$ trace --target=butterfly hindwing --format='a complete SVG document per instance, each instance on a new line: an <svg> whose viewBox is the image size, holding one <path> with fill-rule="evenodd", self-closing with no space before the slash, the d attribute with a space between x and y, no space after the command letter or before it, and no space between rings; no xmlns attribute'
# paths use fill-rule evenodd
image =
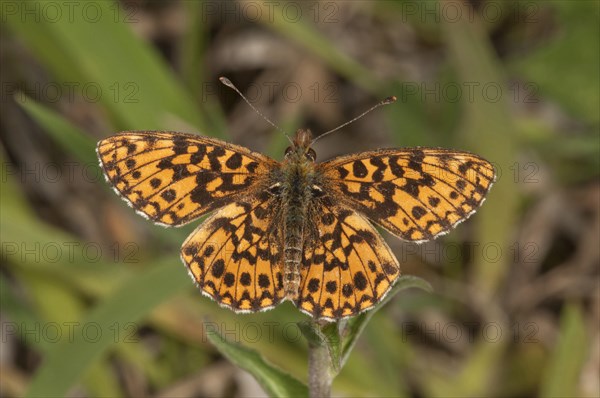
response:
<svg viewBox="0 0 600 398"><path fill-rule="evenodd" d="M399 264L389 248L375 229L365 218L352 210L329 201L323 202L318 212L319 237L306 245L301 270L301 279L299 295L296 305L304 312L316 318L335 319L355 315L372 307L383 298L399 275Z"/></svg>
<svg viewBox="0 0 600 398"><path fill-rule="evenodd" d="M447 232L457 224L470 216L482 203L495 178L494 168L490 163L476 155L465 152L448 150L439 148L409 148L405 149L387 149L336 158L319 166L332 191L336 193L340 201L360 212L402 239L409 241L426 241Z"/></svg>
<svg viewBox="0 0 600 398"><path fill-rule="evenodd" d="M182 225L210 211L229 203L237 194L252 190L276 162L265 156L236 145L229 144L219 140L182 133L168 132L151 132L129 131L107 138L98 143L97 150L105 175L117 192L137 211L154 222L166 225Z"/></svg>
<svg viewBox="0 0 600 398"><path fill-rule="evenodd" d="M187 266L190 274L202 291L220 304L237 312L253 312L271 308L282 300L283 294L281 243L276 240L270 229L273 223L271 207L273 199L266 193L258 196L241 199L222 208L202 223L188 238L182 246L182 260Z"/></svg>

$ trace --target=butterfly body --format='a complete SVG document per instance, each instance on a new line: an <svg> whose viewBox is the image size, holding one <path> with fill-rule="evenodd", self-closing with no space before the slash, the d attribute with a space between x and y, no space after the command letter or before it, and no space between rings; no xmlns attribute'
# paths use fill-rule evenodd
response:
<svg viewBox="0 0 600 398"><path fill-rule="evenodd" d="M419 242L433 239L445 233L470 216L483 201L495 178L495 172L490 163L474 154L439 148L412 148L384 149L339 157L317 164L309 130L299 130L281 162L239 146L215 139L176 132L150 131L128 131L98 142L97 152L106 177L116 191L139 213L157 223L169 226L180 226L208 213L213 213L183 242L181 257L191 276L203 293L224 306L238 312L253 312L269 309L286 300L293 302L300 310L318 319L333 320L355 315L376 305L390 289L401 273L398 261L368 218L406 241Z"/></svg>
<svg viewBox="0 0 600 398"><path fill-rule="evenodd" d="M301 278L300 271L303 251L306 245L310 245L312 240L316 239L314 226L316 222L314 218L316 202L323 193L323 189L318 185L320 181L316 167L314 150L310 147L311 137L310 130L298 130L291 146L286 149L285 158L280 167L271 173L282 179L271 186L278 188L273 190L277 201L275 207L280 208L283 215L281 223L275 222L276 228L280 228L284 244L283 267L283 280L285 299L293 301L297 300L299 292Z"/></svg>

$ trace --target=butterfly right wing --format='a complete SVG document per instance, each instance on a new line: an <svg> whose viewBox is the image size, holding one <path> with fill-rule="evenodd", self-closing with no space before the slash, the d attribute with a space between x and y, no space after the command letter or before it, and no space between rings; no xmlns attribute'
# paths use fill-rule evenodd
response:
<svg viewBox="0 0 600 398"><path fill-rule="evenodd" d="M335 194L340 202L358 211L400 238L409 241L423 242L434 238L445 233L470 216L483 202L495 179L495 171L492 165L484 159L471 153L440 148L417 148L386 149L342 156L318 165L327 185L324 189Z"/></svg>
<svg viewBox="0 0 600 398"><path fill-rule="evenodd" d="M263 191L254 196L243 197L222 208L202 223L188 238L183 244L181 256L191 276L203 293L223 306L238 312L253 312L269 309L281 302L284 295L282 273L282 249L281 234L272 230L280 224L274 222L274 209L276 198Z"/></svg>
<svg viewBox="0 0 600 398"><path fill-rule="evenodd" d="M263 155L251 151L246 148L215 139L175 132L153 131L127 131L100 141L96 150L106 177L118 194L143 216L157 223L169 226L179 226L189 222L206 213L223 206L235 199L238 194L254 190L266 177L269 171L277 165L275 161Z"/></svg>

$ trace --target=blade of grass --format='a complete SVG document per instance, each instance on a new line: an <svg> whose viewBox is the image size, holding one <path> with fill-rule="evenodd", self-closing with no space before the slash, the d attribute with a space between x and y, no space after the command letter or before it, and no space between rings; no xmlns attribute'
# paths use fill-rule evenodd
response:
<svg viewBox="0 0 600 398"><path fill-rule="evenodd" d="M180 64L183 82L199 106L199 111L209 131L217 133L225 131L227 127L224 113L218 101L217 93L225 87L217 80L211 81L206 79L211 77L206 68L205 59L208 55L206 51L209 41L210 26L204 18L188 18L188 28L181 42L182 47ZM182 3L188 15L204 15L206 3L199 1L189 1Z"/></svg>
<svg viewBox="0 0 600 398"><path fill-rule="evenodd" d="M191 98L169 72L165 63L150 47L135 37L128 24L139 23L136 13L121 9L118 2L90 1L79 3L52 3L57 12L55 18L43 14L45 1L27 0L17 6L17 12L5 10L3 17L10 29L19 35L60 82L64 90L71 86L82 93L87 100L103 104L112 114L122 129L170 129L174 123L205 129L204 123ZM93 18L81 11L85 6L94 10ZM19 12L21 8L34 11L26 16ZM79 6L78 12L73 12L72 6Z"/></svg>
<svg viewBox="0 0 600 398"><path fill-rule="evenodd" d="M515 185L507 175L515 160L515 126L509 113L507 96L503 95L497 100L492 100L480 89L471 101L463 96L461 103L464 113L463 132L457 136L457 147L469 149L483 156L496 165L497 172L505 175L499 179L490 192L488 200L473 220L477 228L475 237L480 245L495 244L501 246L501 253L509 253L509 239L515 220L518 195L515 189ZM499 93L508 93L507 81L494 54L481 23L476 17L471 21L466 17L469 13L465 4L455 3L463 8L461 18L451 21L444 18L443 29L452 62L457 72L459 83L464 87L470 86L482 87L489 83L501 88ZM491 265L479 251L474 261L475 271L473 284L490 300L504 281L511 259L509 255L501 255L497 262Z"/></svg>
<svg viewBox="0 0 600 398"><path fill-rule="evenodd" d="M330 67L341 75L351 80L367 91L379 95L387 86L379 79L367 68L363 66L339 50L338 46L326 38L317 31L316 27L310 25L310 19L305 14L305 18L294 19L286 18L286 13L284 8L279 7L276 3L274 8L266 5L261 5L260 20L264 25L293 41L298 43L317 56Z"/></svg>
<svg viewBox="0 0 600 398"><path fill-rule="evenodd" d="M90 262L79 254L83 252L74 248L82 248L86 244L56 228L44 224L25 211L18 211L11 204L23 204L25 199L17 200L19 191L15 186L7 187L13 179L5 178L1 191L0 201L4 217L0 217L0 229L3 240L3 260L18 283L32 292L31 296L40 298L35 303L25 302L12 292L11 287L4 278L0 278L0 287L2 310L9 321L6 328L7 335L17 335L22 342L45 355L58 343L52 336L33 334L29 331L61 329L60 336L71 336L70 332L61 327L78 327L77 332L81 332L80 312L65 320L66 309L73 306L56 301L63 297L67 303L72 296L86 297L100 300L111 294L117 286L129 278L134 279L137 275L128 267L111 263L103 256L101 261ZM82 377L87 390L94 396L120 396L118 386L112 383L113 379L106 376L111 373L104 361L94 363ZM130 344L117 344L115 353L143 371L151 381L161 380L161 374L155 362L147 361L150 357L143 346ZM160 314L176 315L183 304L170 302L158 308L149 321L153 327L182 338L178 333L183 331L181 325L187 323L180 319L177 324L168 324ZM58 261L50 263L43 261L43 255L25 254L17 248L38 248L38 253L47 247L60 249L63 253ZM206 312L202 304L195 297L181 297L193 302L195 310L187 316ZM46 313L42 320L37 314L41 312ZM124 337L132 335L129 327ZM65 254L72 248L71 254Z"/></svg>
<svg viewBox="0 0 600 398"><path fill-rule="evenodd" d="M253 375L266 392L271 396L276 397L288 397L307 396L308 392L307 387L298 380L268 362L257 352L241 345L229 342L222 337L216 330L209 328L207 331L207 337L218 350L233 363Z"/></svg>
<svg viewBox="0 0 600 398"><path fill-rule="evenodd" d="M499 174L505 174L497 182L491 192L488 200L473 221L476 228L474 239L479 246L493 245L501 249L493 264L483 251L478 251L473 258L474 270L471 282L480 294L480 305L494 307L494 298L504 281L512 259L509 255L509 241L514 223L518 196L514 183L506 176L515 160L515 126L509 112L507 92L507 80L496 58L483 26L476 13L469 20L469 4L455 3L462 8L460 18L451 21L443 17L442 29L453 65L458 77L458 84L464 87L473 86L482 88L470 98L462 97L463 117L461 133L456 135L457 147L473 150L494 163ZM475 344L475 348L464 364L459 374L449 383L446 376L424 375L422 384L433 394L456 395L484 395L490 393L488 388L506 346L506 337L494 341L480 340ZM500 97L489 98L483 88L490 84L500 88ZM499 314L494 313L490 322L496 322L501 331L508 329Z"/></svg>
<svg viewBox="0 0 600 398"><path fill-rule="evenodd" d="M67 152L73 155L83 162L89 164L96 164L95 145L94 141L87 136L84 132L74 126L56 112L39 103L28 97L21 95L24 100L17 102L28 114L42 126L43 126L50 136Z"/></svg>
<svg viewBox="0 0 600 398"><path fill-rule="evenodd" d="M14 297L11 290L2 277L2 311L6 311L14 329L9 332L18 334L22 342L33 347L44 354L59 342L68 340L83 311L82 295L72 286L67 286L56 271L61 270L63 276L77 276L80 270L67 269L59 262L47 263L40 251L49 245L54 249L61 247L59 242L48 237L58 238L64 234L38 222L26 208L17 211L13 205L17 203L14 199L19 196L18 188L7 192L7 186L13 181L9 177L2 181L2 209L3 215L0 219L0 227L3 239L3 259L8 266L14 266L10 272L18 281L18 285L26 287L30 301L26 304ZM84 375L83 381L88 391L94 395L115 396L122 395L120 388L110 377L110 369L106 361L94 363L94 371ZM71 238L61 242L71 244L75 241ZM97 274L93 279L96 285L100 282ZM31 248L36 248L36 253L32 255ZM117 281L116 274L111 281Z"/></svg>
<svg viewBox="0 0 600 398"><path fill-rule="evenodd" d="M34 339L39 339L42 343L44 353L52 352L53 347L61 342L68 343L72 336L78 332L85 333L85 329L78 322L85 310L85 306L82 295L72 289L50 278L46 278L43 274L13 269L14 273L22 284L28 287L29 291L35 302L34 306L43 319L35 328L24 332L27 336L31 330L35 330ZM118 384L110 375L110 367L108 362L104 359L92 364L92 368L82 375L82 382L91 395L98 396L121 396L122 392Z"/></svg>
<svg viewBox="0 0 600 398"><path fill-rule="evenodd" d="M179 293L189 285L189 278L182 272L173 272L174 261L170 258L159 262L153 267L125 282L116 292L100 303L80 322L84 325L92 325L100 331L98 337L91 343L84 334L76 334L70 343L58 344L49 350L45 359L35 375L27 393L28 397L43 396L64 396L72 386L78 382L83 374L111 345L121 341L126 332L125 327L140 320L159 304ZM57 374L56 369L62 370Z"/></svg>
<svg viewBox="0 0 600 398"><path fill-rule="evenodd" d="M382 301L373 310L368 311L348 320L346 328L346 336L344 336L341 360L341 366L343 366L347 360L358 339L371 318L375 313L387 303L397 294L401 291L410 288L418 288L431 293L433 290L430 284L423 279L415 276L406 275L400 277L392 289Z"/></svg>
<svg viewBox="0 0 600 398"><path fill-rule="evenodd" d="M589 341L586 335L582 312L580 308L573 304L568 304L563 310L560 323L560 332L557 344L546 368L541 387L540 396L549 397L581 396L582 392L578 388L581 370L588 355Z"/></svg>

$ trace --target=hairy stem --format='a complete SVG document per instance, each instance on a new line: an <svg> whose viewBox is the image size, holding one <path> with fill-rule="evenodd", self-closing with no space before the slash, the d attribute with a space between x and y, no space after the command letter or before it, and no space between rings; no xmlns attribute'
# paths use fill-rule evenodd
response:
<svg viewBox="0 0 600 398"><path fill-rule="evenodd" d="M327 348L324 344L316 344L313 342L309 342L308 349L308 378L309 396L314 398L319 397L325 398L330 397L330 393L332 380L330 369L330 360Z"/></svg>

